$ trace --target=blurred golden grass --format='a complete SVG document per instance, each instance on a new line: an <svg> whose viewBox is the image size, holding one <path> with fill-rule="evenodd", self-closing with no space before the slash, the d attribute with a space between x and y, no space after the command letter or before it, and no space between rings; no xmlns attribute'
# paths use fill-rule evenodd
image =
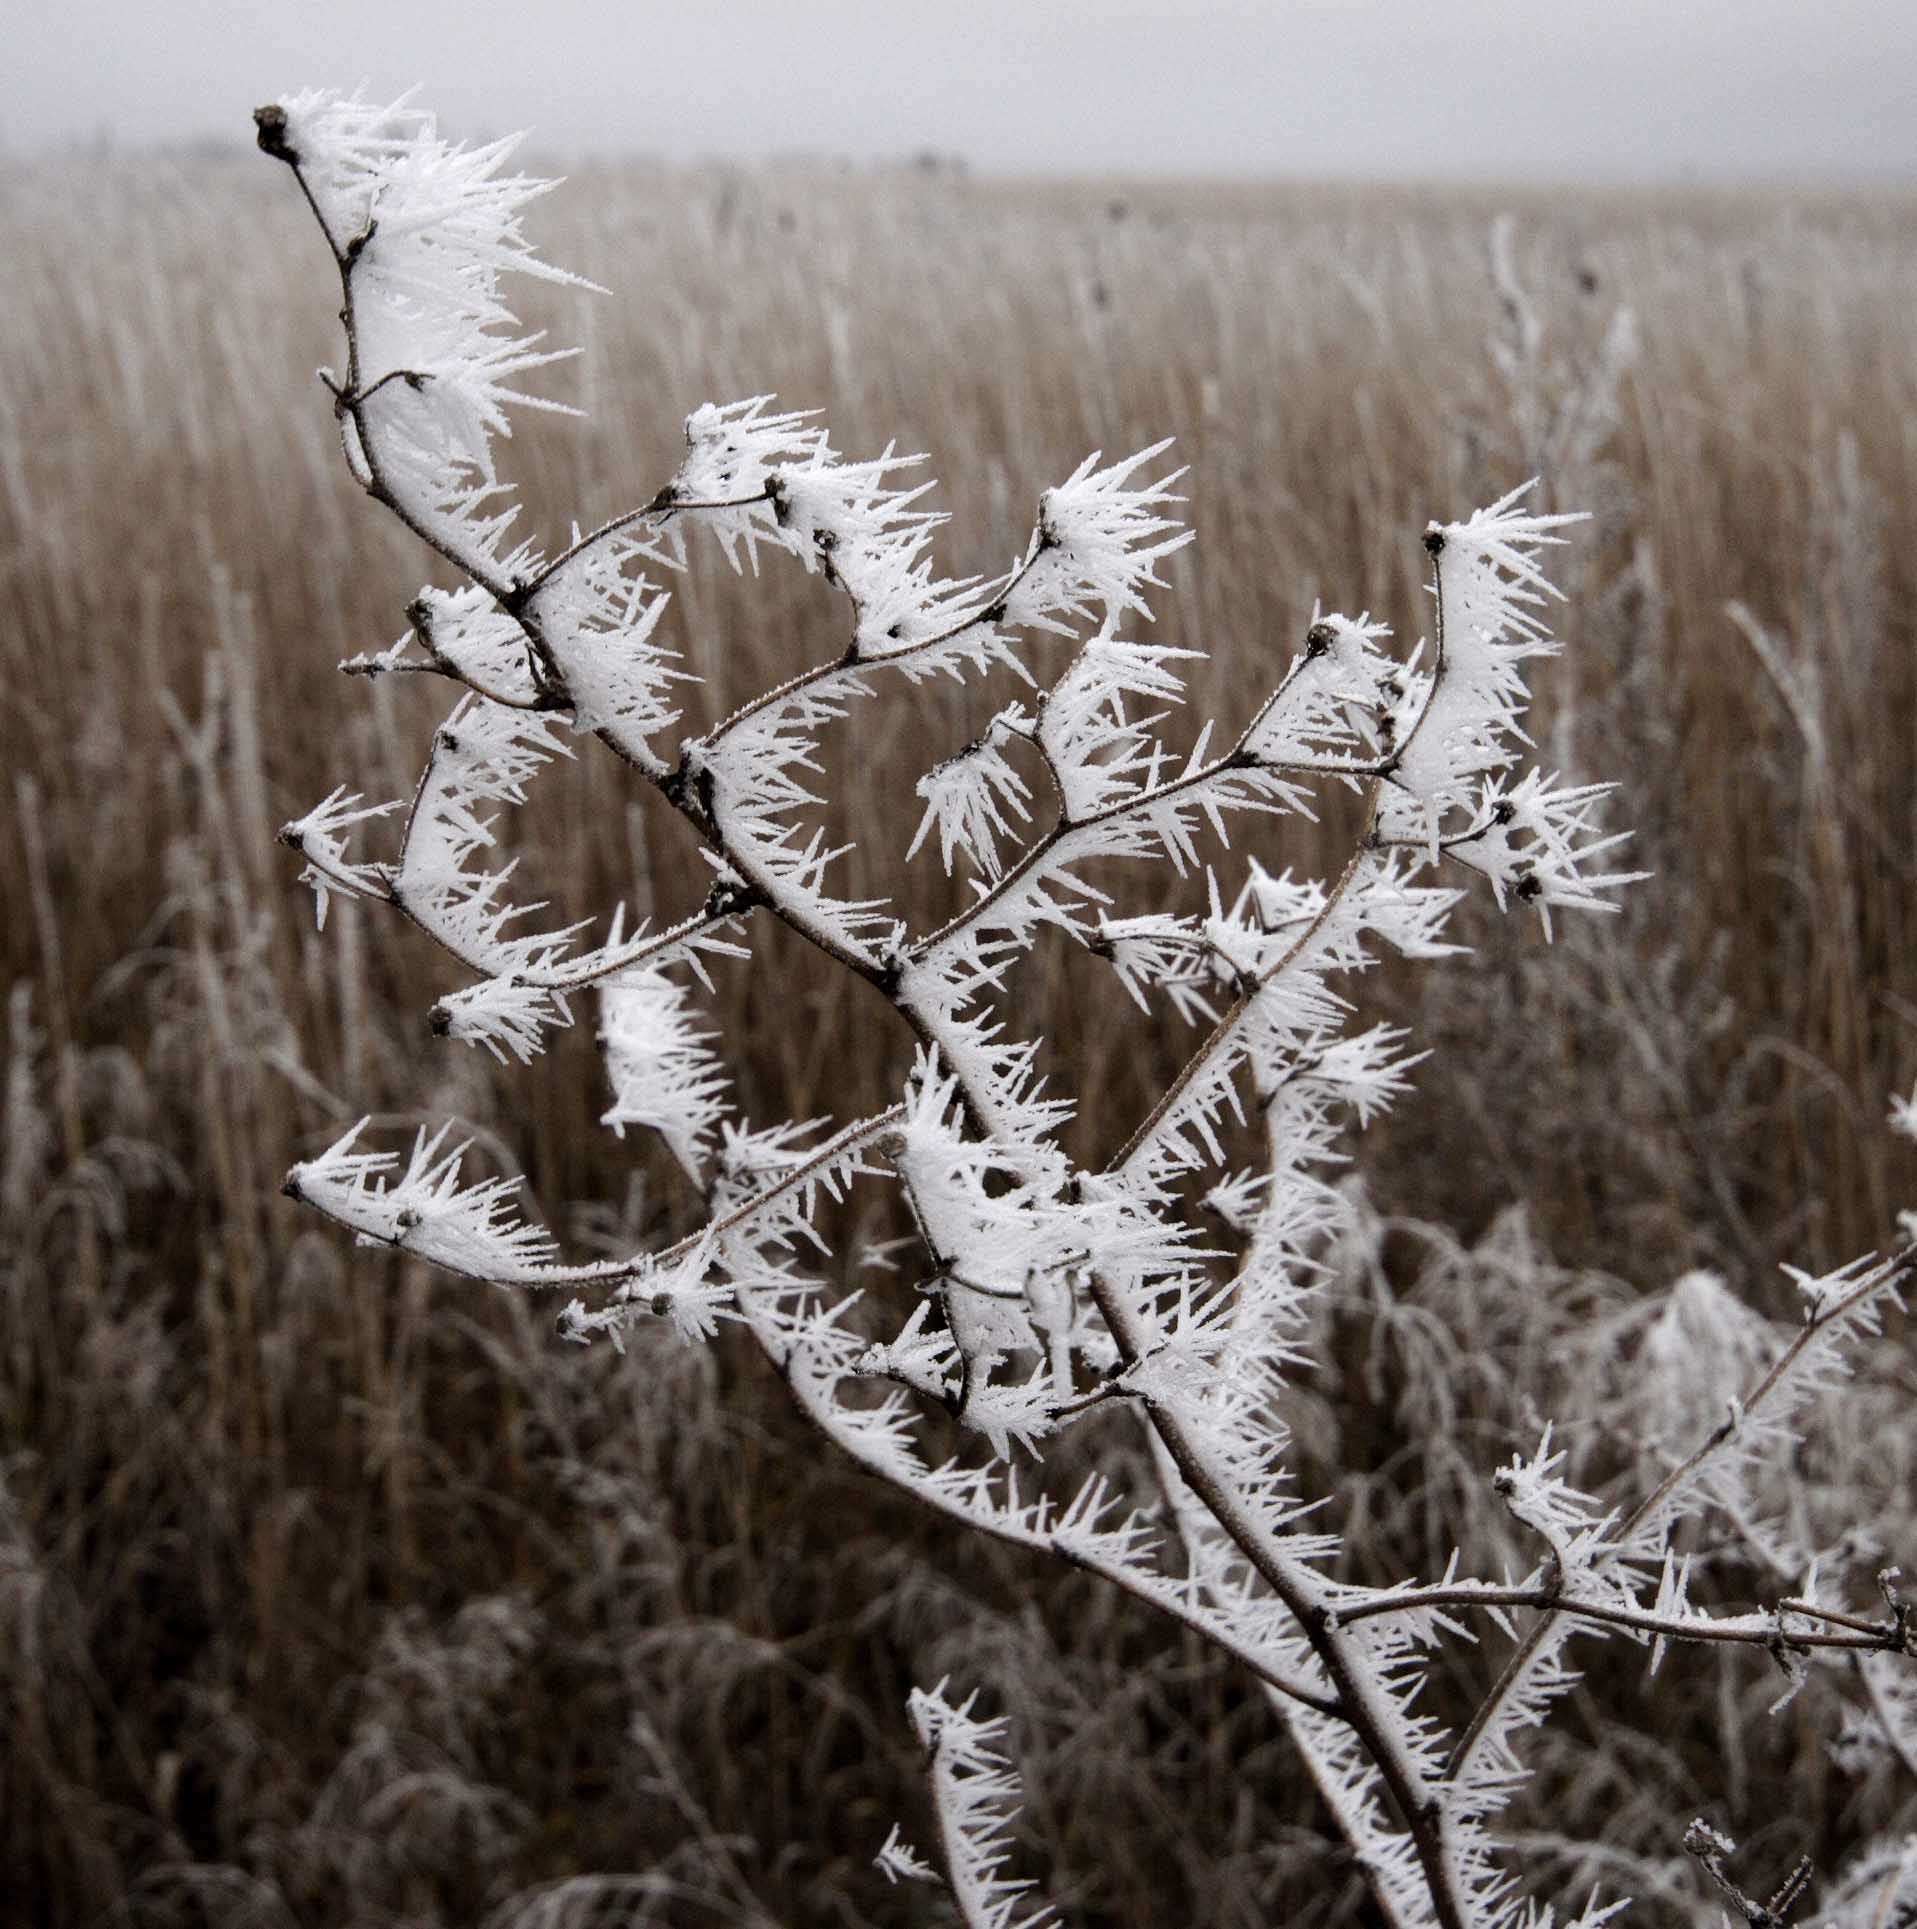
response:
<svg viewBox="0 0 1917 1929"><path fill-rule="evenodd" d="M0 677L13 834L0 840L0 969L13 989L0 1191L1 1658L17 1744L0 1764L0 1877L44 1920L467 1921L541 1881L601 1868L651 1871L625 1919L907 1920L863 1867L913 1774L896 1703L937 1657L1018 1689L1045 1756L1034 1815L1084 1918L1329 1919L1342 1907L1284 1831L1310 1814L1254 1705L1094 1591L947 1538L814 1458L740 1356L555 1359L542 1312L348 1252L275 1195L280 1169L351 1115L459 1115L577 1241L630 1236L684 1212L664 1173L605 1135L587 1027L513 1077L424 1035L425 1008L455 978L415 933L341 909L320 937L270 833L336 783L404 795L444 695L337 679L338 658L392 640L425 567L417 546L348 484L311 368L334 355L331 272L296 196L256 160L128 155L0 170ZM1315 603L1422 623L1420 530L1541 473L1543 502L1596 513L1562 557L1564 661L1541 672L1540 755L1624 785L1615 813L1656 875L1615 923L1559 936L1474 914L1480 956L1366 989L1436 1049L1413 1098L1364 1148L1378 1203L1475 1234L1520 1201L1545 1248L1648 1289L1696 1262L1725 1265L1762 1300L1775 1260L1832 1261L1885 1240L1911 1172L1882 1129L1885 1092L1911 1082L1917 686L1917 199L1537 194L601 169L575 176L535 217L542 252L608 286L593 300L537 290L539 316L585 353L552 381L591 421L531 424L508 455L534 524L555 537L649 496L697 402L762 392L824 409L843 449L922 448L952 516L945 566L990 571L1021 547L1037 492L1085 455L1176 435L1198 543L1174 561L1159 633L1202 650L1192 713L1241 717L1288 660ZM768 932L762 966L721 973L715 1005L754 1117L873 1108L907 1058L885 1011ZM705 873L675 824L602 759L581 756L525 813L526 872L564 913L695 902ZM860 843L842 888L893 890L928 917L954 887L903 858L916 768L961 741L989 698L948 690L866 706L833 741L834 821ZM1092 1145L1122 1138L1183 1041L1130 1015L1094 960L1045 955L1020 986ZM740 583L703 557L673 612L705 715L839 645L830 592L780 570ZM1383 1381L1323 1395L1346 1469L1385 1467L1406 1443ZM1359 1494L1405 1561L1426 1558L1428 1455ZM1543 342L1523 353L1486 256L1501 207ZM1337 825L1275 824L1246 840L1268 865L1335 863ZM1540 1314L1507 1349L1513 1388L1542 1381L1571 1329ZM1474 1408L1487 1467L1520 1406ZM1818 1784L1827 1849L1852 1825ZM1717 1745L1700 1696L1692 1756Z"/></svg>

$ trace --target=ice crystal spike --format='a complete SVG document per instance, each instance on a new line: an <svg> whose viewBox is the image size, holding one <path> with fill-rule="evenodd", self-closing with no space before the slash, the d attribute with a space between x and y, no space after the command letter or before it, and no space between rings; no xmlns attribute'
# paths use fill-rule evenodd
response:
<svg viewBox="0 0 1917 1929"><path fill-rule="evenodd" d="M932 1691L913 1690L907 1709L927 1755L942 1844L943 1872L967 1929L1045 1929L1059 1920L1049 1908L1030 1910L1024 1905L1032 1884L1007 1876L1004 1866L1011 1848L1006 1833L1007 1812L1019 1801L1020 1787L1002 1752L1003 1720L981 1721L972 1714L975 1697L957 1705L947 1697L943 1681ZM916 1859L899 1872L922 1873Z"/></svg>

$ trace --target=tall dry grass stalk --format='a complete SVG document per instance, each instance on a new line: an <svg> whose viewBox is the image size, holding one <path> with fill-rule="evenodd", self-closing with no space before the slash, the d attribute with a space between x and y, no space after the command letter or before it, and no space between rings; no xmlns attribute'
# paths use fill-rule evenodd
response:
<svg viewBox="0 0 1917 1929"><path fill-rule="evenodd" d="M957 1637L1075 1748L1026 1762L1059 1903L1082 1920L1360 1920L1359 1884L1326 1898L1292 1829L1310 1813L1257 1706L1116 1602L945 1534L812 1457L742 1355L562 1360L518 1303L476 1304L398 1263L352 1260L272 1193L287 1156L329 1137L352 1094L501 1128L556 1222L607 1245L685 1214L671 1180L592 1128L590 1042L573 1035L509 1088L419 1028L438 964L384 920L315 942L269 834L349 767L375 795L405 790L435 701L391 681L339 692L334 661L383 643L419 568L413 544L351 490L309 369L329 354L331 291L300 211L250 161L150 155L0 171L0 665L11 833L0 840L0 969L10 993L0 1177L0 1900L50 1922L894 1921L903 1905L865 1866L908 1779L891 1710ZM1467 1236L1385 1229L1350 1253L1334 1345L1362 1369L1323 1389L1324 1466L1376 1470L1348 1489L1391 1572L1479 1521L1473 1480L1529 1422L1510 1389L1568 1374L1585 1314L1629 1326L1633 1292L1716 1263L1765 1300L1777 1257L1829 1262L1881 1240L1912 1176L1880 1131L1883 1092L1911 1084L1917 685L1917 202L1685 196L1484 197L1370 190L1031 185L799 170L671 175L604 168L546 204L542 250L604 267L575 383L592 429L545 428L516 451L528 498L614 513L671 470L676 420L701 400L764 390L823 404L853 452L901 434L953 476L953 569L1002 567L1036 495L1083 454L1178 434L1203 566L1173 568L1161 639L1212 651L1195 710L1243 716L1321 597L1419 627L1419 552L1393 534L1543 470L1553 500L1599 511L1565 585L1580 616L1575 736L1597 769L1626 777L1656 893L1541 962L1487 924L1479 964L1381 990L1438 1050L1372 1154L1381 1203ZM1744 1833L1829 1858L1898 1799L1890 1779L1837 1774L1743 1670L1694 1671L1662 1743L1554 1758L1531 1812L1538 1856L1598 1810L1653 1896L1669 1885L1658 1834L1701 1762L1734 1763ZM876 1111L898 1081L881 1019L794 951L721 990L729 1035L781 1041L739 1072L752 1112ZM687 854L600 763L551 783L528 821L529 867L573 912L700 891ZM835 618L816 582L687 582L672 617L715 706L816 655ZM1027 989L1039 1026L1074 1064L1084 1131L1131 1122L1182 1052L1046 958ZM1894 1530L1910 1522L1909 1432L1879 1386L1811 1472ZM1455 1462L1404 1453L1432 1418L1402 1413L1430 1348L1453 1353ZM929 743L872 732L835 747L887 776L922 768ZM357 718L346 745L263 731L265 713ZM978 721L959 692L906 726L949 748ZM823 1554L798 1524L825 1508L872 1523ZM1583 1404L1601 1457L1608 1393L1593 1355ZM1800 1791L1787 1840L1766 1799L1787 1767ZM1497 1030L1499 1058L1446 1046ZM874 868L902 837L861 836Z"/></svg>

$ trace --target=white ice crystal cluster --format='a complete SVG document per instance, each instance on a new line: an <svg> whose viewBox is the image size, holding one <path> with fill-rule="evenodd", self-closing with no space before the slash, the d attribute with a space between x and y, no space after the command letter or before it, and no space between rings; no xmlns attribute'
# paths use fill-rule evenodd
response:
<svg viewBox="0 0 1917 1929"><path fill-rule="evenodd" d="M1107 466L1095 456L1042 498L1024 550L994 579L941 577L916 457L843 458L819 421L760 398L694 413L679 469L639 508L550 552L521 539L494 459L525 374L558 358L514 323L501 277L567 279L532 256L519 220L544 185L502 172L513 144L449 144L424 109L307 92L260 111L261 145L292 167L339 266L347 331L345 371L326 375L354 476L466 579L418 598L405 639L346 668L436 675L460 688L410 800L369 805L341 790L283 831L319 894L386 903L436 941L468 977L435 1007L437 1030L521 1061L595 996L615 1130L656 1132L706 1202L706 1222L672 1246L570 1265L497 1177L463 1183L460 1150L426 1134L405 1163L349 1134L289 1174L288 1190L362 1236L478 1279L567 1292L566 1335L626 1342L651 1319L697 1339L730 1320L762 1347L810 1418L856 1462L961 1522L1096 1571L1236 1659L1267 1692L1388 1922L1493 1929L1553 1921L1497 1846L1496 1817L1525 1773L1523 1740L1576 1680L1573 1635L1622 1634L1656 1666L1674 1640L1747 1643L1790 1661L1845 1657L1874 1672L1878 1713L1852 1743L1913 1747L1907 1625L1819 1598L1814 1571L1792 1597L1739 1614L1694 1607L1678 1524L1700 1508L1749 1512L1749 1481L1901 1287L1903 1259L1803 1281L1804 1321L1722 1412L1666 1403L1669 1460L1625 1514L1569 1486L1550 1442L1494 1479L1536 1552L1530 1569L1364 1588L1339 1579L1336 1522L1287 1473L1287 1413L1350 1134L1403 1094L1414 1057L1398 1030L1355 1024L1351 982L1381 956L1440 957L1462 884L1553 914L1611 910L1622 886L1598 785L1566 784L1526 763L1527 672L1555 650L1544 558L1572 518L1530 512L1523 491L1429 531L1435 631L1407 652L1370 618L1319 617L1269 697L1237 731L1206 725L1184 751L1161 736L1191 654L1149 641L1150 595L1186 534L1157 447ZM888 999L917 1055L895 1103L868 1118L749 1127L691 985L711 955L749 962L763 921L777 921ZM711 859L710 894L660 930L544 925L500 853L503 815L584 736L597 737ZM998 674L1013 688L979 736L925 773L910 849L971 875L972 900L938 929L916 930L895 904L840 895L819 792L826 728L909 684ZM1041 941L1076 945L1110 964L1114 994L1194 1029L1185 1064L1102 1170L1077 1165L1060 1143L1072 1098L1045 1084L1011 992L1013 968ZM736 569L787 559L831 586L845 616L835 648L700 734L679 734L683 661L663 641L668 581L702 528ZM931 1860L888 1842L888 1873L940 1873L972 1924L1043 1920L1002 1872L1004 1811L1016 1792L989 1725L935 1693L912 1708L931 1758L942 1844ZM896 1187L919 1234L893 1299L852 1293L818 1251L817 1205L856 1183ZM1327 787L1358 798L1362 825L1343 871L1313 880L1247 856L1233 885L1206 871L1235 828L1260 852ZM1060 1492L1049 1455L1061 1435L1118 1411L1145 1431L1159 1478L1155 1497L1092 1480ZM1435 1644L1484 1625L1516 1643L1467 1728L1451 1733L1419 1701ZM1205 874L1202 912L1115 902L1112 859L1140 882ZM1912 1885L1907 1848L1847 1877L1858 1913ZM1619 1905L1590 1900L1575 1922L1604 1922Z"/></svg>
<svg viewBox="0 0 1917 1929"><path fill-rule="evenodd" d="M1051 1909L1028 1910L1022 1905L1032 1885L1002 1873L1009 1849L1005 1828L1008 1810L1016 1807L1020 1785L1000 1749L1005 1721L976 1719L972 1713L975 1697L954 1706L941 1683L935 1690L913 1692L908 1711L928 1757L941 1843L939 1864L927 1863L894 1831L875 1860L890 1879L937 1879L942 1872L966 1922L980 1929L1043 1929L1059 1920Z"/></svg>

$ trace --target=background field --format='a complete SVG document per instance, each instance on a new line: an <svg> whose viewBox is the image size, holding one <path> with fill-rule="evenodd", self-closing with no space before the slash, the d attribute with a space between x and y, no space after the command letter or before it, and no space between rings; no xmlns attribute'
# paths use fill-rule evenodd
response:
<svg viewBox="0 0 1917 1929"><path fill-rule="evenodd" d="M0 1197L0 1897L33 1921L254 1924L933 1920L867 1867L895 1812L920 1819L903 1692L949 1669L1016 1710L1052 1892L1078 1921L1361 1921L1363 1908L1262 1708L1229 1676L1088 1584L953 1538L824 1458L742 1348L580 1354L553 1343L548 1312L352 1249L276 1195L280 1171L352 1118L458 1115L580 1247L672 1229L689 1203L639 1149L607 1136L586 1028L515 1077L424 1032L445 962L404 928L341 908L320 937L272 830L342 780L377 796L407 791L443 696L335 677L339 657L393 640L424 566L413 542L349 487L312 368L333 355L331 270L287 181L251 157L78 158L0 173L0 684L11 826L0 842L0 977L10 989ZM552 379L592 420L537 425L512 453L536 525L556 535L651 495L697 402L768 391L826 409L841 448L929 451L956 569L1000 568L1022 543L1036 493L1079 461L1175 434L1199 542L1172 565L1161 635L1208 651L1193 710L1238 718L1281 671L1317 603L1422 624L1420 529L1542 475L1541 502L1595 512L1556 572L1570 598L1536 733L1547 763L1619 780L1647 885L1616 921L1559 933L1471 912L1477 956L1366 988L1433 1048L1414 1097L1362 1147L1372 1216L1345 1256L1300 1437L1376 1572L1429 1563L1454 1531L1500 1546L1481 1476L1558 1410L1594 1465L1639 1431L1641 1296L1708 1265L1769 1315L1787 1310L1779 1260L1826 1264L1885 1243L1916 1176L1882 1119L1916 1069L1917 200L984 183L926 173L604 171L576 175L535 217L542 250L610 290L536 304L584 357ZM1631 1656L1575 1704L1521 1818L1538 1886L1596 1874L1692 1909L1671 1820L1707 1811L1779 1868L1808 1851L1825 1866L1897 1810L1895 1783L1827 1760L1841 1683L1772 1720L1766 1663L1672 1659L1650 1694ZM754 1116L871 1109L909 1057L883 1008L771 938L763 970L721 972L715 1002ZM581 757L525 815L526 869L567 913L695 903L705 874L683 836L604 759ZM952 887L904 858L914 769L965 739L974 698L871 709L833 750L853 890L891 888L929 917ZM1038 959L1021 995L1079 1101L1084 1145L1120 1141L1182 1045L1130 1013L1092 959ZM743 586L702 565L671 618L711 711L839 645L829 591L777 571ZM1897 1336L1795 1484L1913 1561L1909 1355ZM1267 865L1336 863L1336 822L1254 840ZM1487 249L1505 209L1520 304ZM1599 1872L1565 1845L1601 1832L1619 1854Z"/></svg>

